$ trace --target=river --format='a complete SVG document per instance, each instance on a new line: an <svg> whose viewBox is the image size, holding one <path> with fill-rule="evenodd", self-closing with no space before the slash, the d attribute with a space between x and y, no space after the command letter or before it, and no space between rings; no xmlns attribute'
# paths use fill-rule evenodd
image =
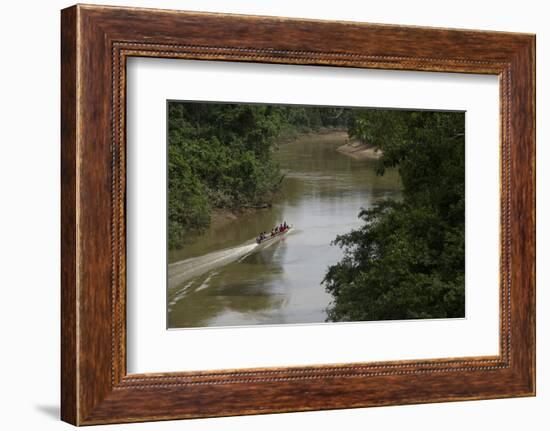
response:
<svg viewBox="0 0 550 431"><path fill-rule="evenodd" d="M289 143L281 144L275 154L285 175L280 192L270 208L250 211L223 223L214 223L197 241L181 250L169 252L168 283L168 327L173 328L274 324L320 323L326 320L326 308L332 299L321 283L328 266L336 263L343 257L340 248L330 243L338 236L362 225L357 216L361 207L370 208L376 201L387 198L399 199L401 187L397 170L389 169L382 177L375 174L376 160L357 160L336 151L337 147L343 144L346 134L339 132L304 135ZM260 231L267 231L284 220L294 228L281 240L267 247L258 248L254 240Z"/></svg>

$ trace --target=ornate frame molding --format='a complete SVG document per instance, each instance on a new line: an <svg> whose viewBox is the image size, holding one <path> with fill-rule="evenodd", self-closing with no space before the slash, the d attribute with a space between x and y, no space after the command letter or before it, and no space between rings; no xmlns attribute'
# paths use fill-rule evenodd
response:
<svg viewBox="0 0 550 431"><path fill-rule="evenodd" d="M383 405L533 395L535 378L534 207L534 36L516 34L360 24L78 5L62 11L62 419L74 424L90 424ZM492 74L500 76L501 132L501 171L500 354L496 356L258 369L126 375L125 193L126 59L133 56L235 61ZM340 36L338 40L322 36L336 33ZM201 29L205 27L220 29L209 33Z"/></svg>

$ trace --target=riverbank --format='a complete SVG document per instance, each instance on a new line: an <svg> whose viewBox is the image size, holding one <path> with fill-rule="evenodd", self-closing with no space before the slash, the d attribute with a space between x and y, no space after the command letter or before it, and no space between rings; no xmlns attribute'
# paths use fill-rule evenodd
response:
<svg viewBox="0 0 550 431"><path fill-rule="evenodd" d="M291 143L299 139L315 136L316 139L320 142L328 142L326 141L336 142L341 141L342 145L336 148L336 151L340 152L340 153L358 160L376 160L383 156L382 151L375 148L356 139L350 139L350 138L346 129L324 128L319 130L310 132L297 132L292 135L284 135L278 142L279 145L283 145Z"/></svg>
<svg viewBox="0 0 550 431"><path fill-rule="evenodd" d="M383 154L381 150L356 140L352 140L337 148L337 151L348 156L358 160L375 160L381 158Z"/></svg>
<svg viewBox="0 0 550 431"><path fill-rule="evenodd" d="M232 223L246 215L271 208L271 204L266 204L262 206L252 207L242 207L238 209L214 209L212 212L210 222L210 229L217 230L222 228L227 225Z"/></svg>
<svg viewBox="0 0 550 431"><path fill-rule="evenodd" d="M305 137L309 137L313 136L318 137L322 140L330 139L331 140L341 140L344 144L348 139L347 129L339 128L328 127L326 128L321 128L317 130L308 132L300 131L293 129L285 131L278 137L276 141L278 145L283 145L292 143L300 139Z"/></svg>

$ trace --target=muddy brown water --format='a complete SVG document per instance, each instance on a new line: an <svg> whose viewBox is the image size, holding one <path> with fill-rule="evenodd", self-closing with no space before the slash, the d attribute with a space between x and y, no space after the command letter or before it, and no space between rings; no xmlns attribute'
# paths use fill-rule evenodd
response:
<svg viewBox="0 0 550 431"><path fill-rule="evenodd" d="M358 217L359 209L372 207L376 201L387 198L398 199L402 190L397 170L387 170L383 177L375 174L376 161L355 159L335 151L345 141L342 133L303 136L292 142L280 145L275 154L285 174L281 191L271 208L251 211L225 223L214 225L184 249L169 252L167 306L169 328L176 328L278 324L320 323L326 321L326 309L332 298L325 290L322 281L329 265L337 263L342 258L342 250L330 243L338 236L362 225ZM284 220L294 228L282 239L264 247L257 247L254 238L262 231L267 231Z"/></svg>

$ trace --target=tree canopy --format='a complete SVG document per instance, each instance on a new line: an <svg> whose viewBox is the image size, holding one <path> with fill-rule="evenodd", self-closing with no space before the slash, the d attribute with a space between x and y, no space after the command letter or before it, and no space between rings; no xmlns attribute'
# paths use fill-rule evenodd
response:
<svg viewBox="0 0 550 431"><path fill-rule="evenodd" d="M398 166L404 189L402 201L383 200L370 209L362 209L358 216L365 222L361 228L337 237L334 242L344 250L344 258L328 269L324 279L325 288L334 296L328 311L328 321L392 320L397 319L463 317L464 311L465 159L464 113L442 112L364 110L356 114L355 121L350 128L350 134L382 150L383 155L379 162L378 171L381 175L387 167Z"/></svg>

